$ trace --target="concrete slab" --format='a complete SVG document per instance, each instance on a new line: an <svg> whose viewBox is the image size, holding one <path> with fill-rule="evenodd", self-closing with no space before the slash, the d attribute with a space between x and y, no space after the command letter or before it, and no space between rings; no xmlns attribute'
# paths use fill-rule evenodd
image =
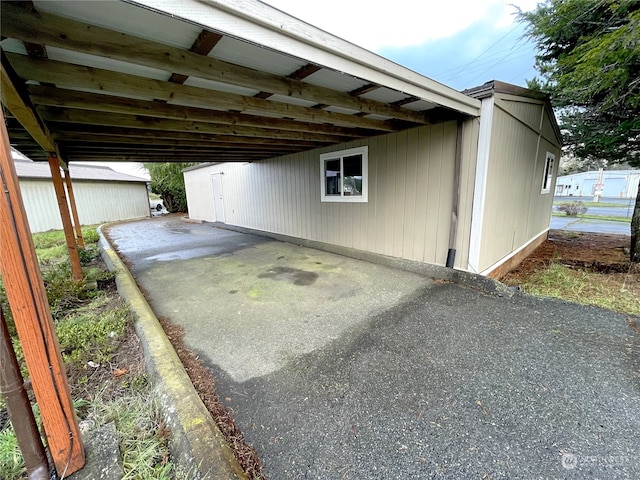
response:
<svg viewBox="0 0 640 480"><path fill-rule="evenodd" d="M185 342L211 364L219 365L233 381L243 381L275 372L297 356L309 353L326 345L419 288L430 284L431 280L416 274L269 239L223 230L206 225L185 224L174 218L117 225L110 228L110 236L131 263L131 269L137 281L147 292L155 312L185 327ZM141 245L148 244L146 239L154 239L147 252Z"/></svg>
<svg viewBox="0 0 640 480"><path fill-rule="evenodd" d="M237 424L259 453L268 478L286 479L473 478L603 478L640 479L640 460L636 453L640 438L640 337L629 323L639 319L604 310L521 295L503 297L386 268L266 240L214 229L211 225L178 225L151 220L114 226L112 233L136 274L138 283L150 292L157 312L186 327L188 343L216 373L218 394L233 409Z"/></svg>

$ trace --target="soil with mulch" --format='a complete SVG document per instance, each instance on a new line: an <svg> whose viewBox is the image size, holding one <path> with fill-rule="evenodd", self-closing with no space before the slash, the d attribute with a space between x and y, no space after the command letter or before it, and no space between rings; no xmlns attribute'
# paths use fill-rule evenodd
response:
<svg viewBox="0 0 640 480"><path fill-rule="evenodd" d="M234 455L249 478L264 479L262 467L256 451L252 446L246 443L242 434L236 425L230 409L221 403L215 389L215 381L211 371L204 366L196 354L189 350L183 343L184 332L183 327L174 324L165 318L160 318L159 321L172 344L191 381L204 404L212 416L218 427L232 448Z"/></svg>
<svg viewBox="0 0 640 480"><path fill-rule="evenodd" d="M507 274L500 280L508 285L518 285L524 283L527 278L549 266L550 262L556 262L571 268L606 274L612 280L618 280L636 293L640 293L640 266L630 263L629 256L630 237L625 235L578 232L572 232L561 230L550 230L548 239L526 258L521 263L518 267Z"/></svg>

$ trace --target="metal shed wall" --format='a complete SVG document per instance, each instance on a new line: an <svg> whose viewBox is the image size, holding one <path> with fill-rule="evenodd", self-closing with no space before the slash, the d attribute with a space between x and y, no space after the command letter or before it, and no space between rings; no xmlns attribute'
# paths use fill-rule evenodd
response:
<svg viewBox="0 0 640 480"><path fill-rule="evenodd" d="M480 243L474 269L480 273L487 273L539 237L548 230L555 183L560 156L560 145L554 133L551 121L543 101L503 94L495 94L493 98L483 100L483 102L494 102L492 114L486 117L491 119L490 135L481 234L475 241ZM546 156L546 151L555 155L553 179L549 193L541 194Z"/></svg>
<svg viewBox="0 0 640 480"><path fill-rule="evenodd" d="M97 182L74 180L73 187L81 225L89 225L98 224L110 221L124 220L150 216L149 202L147 189L145 183L127 182ZM35 233L55 229L62 229L62 224L53 185L50 179L37 179L21 178L20 187L31 231Z"/></svg>
<svg viewBox="0 0 640 480"><path fill-rule="evenodd" d="M220 164L184 172L190 217L205 220L215 220L211 175L215 172L224 172L221 176L224 201L224 216L228 224L317 241L402 258L442 265L446 263L452 207L456 138L456 122L446 122L287 156L248 164ZM369 194L367 203L324 203L320 201L320 154L368 145ZM456 265L466 266L471 215L478 126L478 120L467 120L464 125L460 207Z"/></svg>
<svg viewBox="0 0 640 480"><path fill-rule="evenodd" d="M638 190L638 186L640 178L640 170L605 170L602 174L602 180L604 185L602 197L628 198L636 198ZM562 176L557 178L556 187L556 195L560 196L577 197L593 197L595 192L595 188L599 175L599 171L589 171Z"/></svg>

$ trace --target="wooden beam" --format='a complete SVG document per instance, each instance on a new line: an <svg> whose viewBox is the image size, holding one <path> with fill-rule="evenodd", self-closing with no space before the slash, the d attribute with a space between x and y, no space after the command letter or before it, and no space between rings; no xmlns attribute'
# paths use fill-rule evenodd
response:
<svg viewBox="0 0 640 480"><path fill-rule="evenodd" d="M4 118L0 112L0 174L3 190L0 200L0 241L2 248L0 255L0 267L7 296L33 388L40 412L49 451L59 475L67 476L83 468L85 460L83 445L65 371L41 274L11 154L7 132L4 126Z"/></svg>
<svg viewBox="0 0 640 480"><path fill-rule="evenodd" d="M348 93L314 85L294 79L255 70L136 37L42 12L35 13L15 5L3 5L1 23L3 35L11 37L119 60L186 75L310 101L317 103L325 103L341 107L418 123L427 123L422 113L389 105L385 103L353 96Z"/></svg>
<svg viewBox="0 0 640 480"><path fill-rule="evenodd" d="M78 282L83 280L83 275L78 253L76 241L74 234L66 195L60 170L60 165L58 157L50 156L48 159L53 182L64 231L67 248L69 254L73 279Z"/></svg>
<svg viewBox="0 0 640 480"><path fill-rule="evenodd" d="M102 155L92 156L84 156L76 158L67 155L72 161L95 162L102 162L106 161L113 162L139 162L150 163L159 162L163 163L172 162L185 162L183 161L207 163L208 162L256 162L262 160L266 160L275 156L271 155L259 155L251 156L238 154L218 153L220 154L195 157L176 158L175 156L167 155L148 156L132 155L128 155L106 156Z"/></svg>
<svg viewBox="0 0 640 480"><path fill-rule="evenodd" d="M55 151L55 147L48 130L46 126L38 116L35 110L31 104L26 93L23 88L23 82L14 71L7 59L4 51L1 51L1 67L0 71L1 79L1 98L2 102L23 127L40 146L46 151L51 152Z"/></svg>
<svg viewBox="0 0 640 480"><path fill-rule="evenodd" d="M299 120L338 125L357 128L365 128L389 132L399 130L392 122L361 118L345 114L314 109L290 104L234 94L140 77L117 72L44 59L38 59L16 54L7 54L11 64L22 78L71 87L92 89L127 96L155 99L217 110L230 110L259 115L264 114L277 117L291 117Z"/></svg>
<svg viewBox="0 0 640 480"><path fill-rule="evenodd" d="M314 64L307 64L294 72L288 75L287 74L287 78L295 80L301 80L322 69L323 68L319 66ZM253 97L266 99L274 94L270 92L261 91Z"/></svg>
<svg viewBox="0 0 640 480"><path fill-rule="evenodd" d="M215 135L236 135L254 138L269 138L303 140L316 140L337 143L353 139L353 137L306 132L301 132L264 128L248 127L229 125L220 125L201 122L176 120L99 112L75 109L61 109L53 107L39 107L38 112L46 121L57 122L75 123L119 127L143 128L152 130L205 133Z"/></svg>
<svg viewBox="0 0 640 480"><path fill-rule="evenodd" d="M123 96L131 96L162 100L203 109L240 112L251 115L266 116L265 122L280 118L294 118L298 121L341 126L351 128L358 128L388 132L396 131L400 129L394 122L355 117L354 115L318 110L311 108L228 93L220 92L203 88L176 84L104 70L41 59L34 59L19 55L9 54L9 58L23 77L42 82L54 83L67 86L100 90Z"/></svg>
<svg viewBox="0 0 640 480"><path fill-rule="evenodd" d="M153 142L125 142L115 143L79 142L75 143L63 142L59 145L66 152L77 154L84 152L114 152L144 150L146 152L164 152L205 153L217 150L260 152L300 151L301 147L282 145L277 145L229 144L219 143L211 145L202 145L198 146L190 145L187 146L183 145L174 146L170 144L156 144Z"/></svg>
<svg viewBox="0 0 640 480"><path fill-rule="evenodd" d="M382 87L381 86L376 84L370 84L372 83L368 84L353 90L349 92L350 95L355 96L360 96L370 92L378 89Z"/></svg>
<svg viewBox="0 0 640 480"><path fill-rule="evenodd" d="M57 139L65 139L67 135L80 134L91 134L97 138L101 137L106 141L113 140L117 142L121 138L139 138L157 140L161 145L163 141L178 140L206 142L222 142L231 144L238 143L250 143L258 145L294 145L307 146L311 148L334 143L330 141L269 138L244 137L236 135L214 135L203 133L152 130L143 128L129 128L82 124L60 123L52 122L52 127L56 133L53 135Z"/></svg>
<svg viewBox="0 0 640 480"><path fill-rule="evenodd" d="M72 182L68 166L63 169L66 191L71 209L71 213L76 236L77 245L82 248L85 248L85 245L82 232L82 228L79 219Z"/></svg>
<svg viewBox="0 0 640 480"><path fill-rule="evenodd" d="M205 30L202 30L189 51L202 55L207 55L223 37L222 35ZM169 79L170 82L183 84L188 79L188 75L185 75L177 73L173 73Z"/></svg>
<svg viewBox="0 0 640 480"><path fill-rule="evenodd" d="M348 137L360 138L371 132L365 132L360 129L352 129L330 125L271 118L267 119L261 116L226 112L214 110L133 99L109 95L95 94L64 89L37 86L33 86L29 88L31 100L35 105L54 106L104 112L128 114L178 120L196 121L216 124L278 129L305 132L323 133Z"/></svg>
<svg viewBox="0 0 640 480"><path fill-rule="evenodd" d="M391 104L398 106L406 105L420 100L420 98L418 97L412 96L394 102Z"/></svg>

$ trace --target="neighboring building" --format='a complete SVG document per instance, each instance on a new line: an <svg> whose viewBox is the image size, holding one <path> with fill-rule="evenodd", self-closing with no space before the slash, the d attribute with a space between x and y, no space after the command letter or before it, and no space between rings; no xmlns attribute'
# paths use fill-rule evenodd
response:
<svg viewBox="0 0 640 480"><path fill-rule="evenodd" d="M150 216L150 210L146 179L117 172L107 167L70 164L70 172L80 223L84 225L90 225L113 221L145 217ZM31 231L35 233L55 229L63 229L48 163L17 159L14 162Z"/></svg>
<svg viewBox="0 0 640 480"><path fill-rule="evenodd" d="M547 100L532 91L499 82L489 82L465 93L482 101L480 117L441 122L403 131L252 163L204 164L184 171L190 217L195 218L432 264L445 265L450 247L457 249L455 268L497 277L546 238L553 199L556 166L560 156L561 139L554 115Z"/></svg>
<svg viewBox="0 0 640 480"><path fill-rule="evenodd" d="M640 170L604 170L601 177L602 191L601 197L630 198L636 198L640 181ZM555 193L556 196L592 197L595 195L600 171L585 172L557 177Z"/></svg>

